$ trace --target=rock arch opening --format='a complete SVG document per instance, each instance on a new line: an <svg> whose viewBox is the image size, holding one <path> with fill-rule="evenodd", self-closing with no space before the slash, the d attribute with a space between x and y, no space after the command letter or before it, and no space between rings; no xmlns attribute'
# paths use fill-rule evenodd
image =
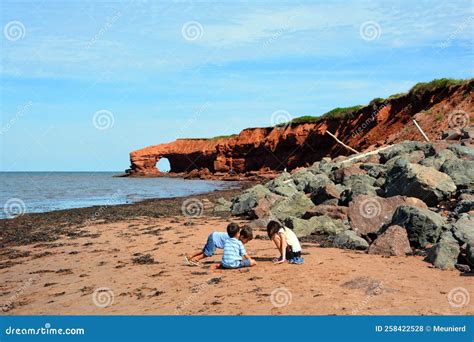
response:
<svg viewBox="0 0 474 342"><path fill-rule="evenodd" d="M156 164L156 168L161 172L170 172L171 168L171 165L169 159L165 157L161 157L157 162Z"/></svg>

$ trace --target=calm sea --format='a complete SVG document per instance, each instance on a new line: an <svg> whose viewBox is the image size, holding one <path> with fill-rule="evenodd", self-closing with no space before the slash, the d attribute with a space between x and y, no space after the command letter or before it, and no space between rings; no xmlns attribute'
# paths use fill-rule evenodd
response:
<svg viewBox="0 0 474 342"><path fill-rule="evenodd" d="M23 211L30 213L46 212L55 210L85 207L96 205L107 205L131 203L150 198L163 198L179 196L185 196L233 187L235 183L219 181L187 180L176 178L131 178L113 177L121 172L0 172L0 218L6 218L14 216Z"/></svg>

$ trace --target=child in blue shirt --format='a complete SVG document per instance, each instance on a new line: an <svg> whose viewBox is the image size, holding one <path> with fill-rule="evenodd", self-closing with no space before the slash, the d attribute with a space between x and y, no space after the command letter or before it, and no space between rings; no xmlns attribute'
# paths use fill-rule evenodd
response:
<svg viewBox="0 0 474 342"><path fill-rule="evenodd" d="M239 237L240 241L245 244L253 238L253 234L251 228L249 227L241 229L236 223L230 223L227 227L227 232L214 232L209 235L206 244L202 250L192 255L186 255L185 259L188 264L195 265L199 265L199 261L207 257L210 257L214 255L217 248L220 249L224 249L225 243L229 240L231 235L233 236L236 232L240 232Z"/></svg>
<svg viewBox="0 0 474 342"><path fill-rule="evenodd" d="M224 247L224 251L220 265L213 265L212 268L216 268L221 267L229 269L234 269L246 267L251 267L256 265L256 261L250 257L248 255L243 244L247 242L253 238L252 229L248 226L244 226L241 230L233 231L229 231L230 238L226 241Z"/></svg>

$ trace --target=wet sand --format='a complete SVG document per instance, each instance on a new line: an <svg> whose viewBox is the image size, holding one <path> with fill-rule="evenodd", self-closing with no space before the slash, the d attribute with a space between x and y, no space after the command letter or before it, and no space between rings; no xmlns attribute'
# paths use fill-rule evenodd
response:
<svg viewBox="0 0 474 342"><path fill-rule="evenodd" d="M278 253L263 231L255 231L256 238L247 245L247 251L259 262L255 268L237 270L211 270L209 266L220 261L221 251L200 266L186 266L182 255L202 248L209 233L215 230L224 230L228 222L246 223L235 218L215 216L207 209L201 217L191 218L181 215L180 208L183 199L167 199L126 206L109 207L95 220L87 222L91 208L37 215L28 215L9 222L2 235L2 246L0 256L1 277L0 300L4 313L9 315L44 314L145 315L229 315L355 315L397 315L401 314L426 315L474 315L474 299L467 298L466 293L474 294L474 278L463 276L457 271L442 271L431 267L421 256L387 257L368 255L362 252L320 247L317 243L303 242L304 265L274 265L271 260ZM221 196L230 197L235 190L198 196L206 204ZM16 225L23 233L7 238ZM30 231L22 227L27 222L31 224ZM42 228L45 235L41 241L39 234ZM54 238L47 239L49 232Z"/></svg>

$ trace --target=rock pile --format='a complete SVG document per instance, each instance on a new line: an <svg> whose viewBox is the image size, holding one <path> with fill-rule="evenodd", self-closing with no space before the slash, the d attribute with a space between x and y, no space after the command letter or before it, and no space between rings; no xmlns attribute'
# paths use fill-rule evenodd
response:
<svg viewBox="0 0 474 342"><path fill-rule="evenodd" d="M426 260L441 269L466 268L474 269L474 150L469 142L440 141L429 143L413 141L406 141L371 154L364 154L334 159L324 158L309 167L295 170L290 174L286 172L265 184L249 188L230 202L219 201L219 210L229 210L235 215L244 215L254 219L253 226L264 227L269 220L277 219L293 230L300 237L319 234L327 235L335 247L365 250L371 254L391 255L396 256L418 253L426 254Z"/></svg>

